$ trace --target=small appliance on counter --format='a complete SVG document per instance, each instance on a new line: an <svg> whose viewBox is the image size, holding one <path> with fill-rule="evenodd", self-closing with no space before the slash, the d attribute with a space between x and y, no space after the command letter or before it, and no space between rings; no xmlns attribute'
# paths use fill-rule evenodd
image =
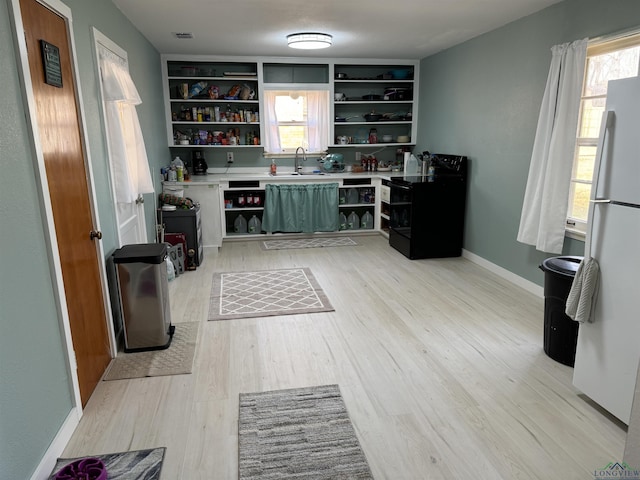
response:
<svg viewBox="0 0 640 480"><path fill-rule="evenodd" d="M345 168L344 162L344 158L342 154L327 154L318 160L322 165L321 169L325 172L332 173L330 172L336 173L343 172Z"/></svg>
<svg viewBox="0 0 640 480"><path fill-rule="evenodd" d="M196 175L207 175L208 166L204 158L203 151L197 150L193 152L192 162L193 174Z"/></svg>

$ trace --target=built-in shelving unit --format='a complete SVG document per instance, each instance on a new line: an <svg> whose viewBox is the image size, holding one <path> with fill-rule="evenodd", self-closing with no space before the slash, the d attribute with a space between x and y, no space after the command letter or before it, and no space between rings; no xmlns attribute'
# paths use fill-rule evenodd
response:
<svg viewBox="0 0 640 480"><path fill-rule="evenodd" d="M376 188L371 181L371 179L359 179L354 181L345 179L339 189L339 213L345 215L340 224L340 230L369 230L375 228L375 210ZM370 220L368 225L362 225L364 214L368 212ZM353 212L357 217L357 225L348 218Z"/></svg>
<svg viewBox="0 0 640 480"><path fill-rule="evenodd" d="M334 65L333 102L334 111L333 136L335 146L356 148L390 146L409 146L415 144L416 121L419 67L419 62L411 62L396 64L381 62L364 64L354 63L338 63ZM381 115L373 122L371 117L367 118L367 114ZM385 135L390 137L387 141Z"/></svg>
<svg viewBox="0 0 640 480"><path fill-rule="evenodd" d="M176 56L164 55L162 61L168 145L172 148L250 148L261 147L260 113L260 70L258 62L244 61L234 61L217 57L191 56Z"/></svg>
<svg viewBox="0 0 640 480"><path fill-rule="evenodd" d="M264 209L265 191L263 186L260 186L260 182L254 181L243 182L231 182L222 190L223 206L223 224L225 237L257 235L261 235L266 232L254 230L249 226L249 222L254 215L262 223ZM245 229L241 230L236 223L239 216L242 216L246 222Z"/></svg>

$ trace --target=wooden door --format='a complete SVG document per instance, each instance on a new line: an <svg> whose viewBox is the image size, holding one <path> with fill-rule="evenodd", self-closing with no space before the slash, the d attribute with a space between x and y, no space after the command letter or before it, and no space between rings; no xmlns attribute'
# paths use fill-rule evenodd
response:
<svg viewBox="0 0 640 480"><path fill-rule="evenodd" d="M81 400L84 407L111 359L109 336L102 289L102 279L97 247L90 233L94 231L93 219L83 143L83 134L76 97L76 90L72 68L71 52L66 20L34 0L20 0L20 4L27 48L30 73L37 113L37 122L46 171L55 225L71 331L76 360ZM62 82L62 88L45 83L41 39L58 48ZM55 63L55 50L51 57Z"/></svg>

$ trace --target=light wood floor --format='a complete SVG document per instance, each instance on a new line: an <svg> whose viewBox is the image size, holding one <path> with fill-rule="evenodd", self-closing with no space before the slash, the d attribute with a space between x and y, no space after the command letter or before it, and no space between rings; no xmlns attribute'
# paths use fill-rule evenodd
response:
<svg viewBox="0 0 640 480"><path fill-rule="evenodd" d="M374 236L354 237L359 246L271 251L261 251L258 242L225 243L219 252L208 252L203 266L170 283L173 323L201 321L193 374L129 380L101 382L87 406L80 424L64 453L68 457L167 446L162 479L237 479L237 435L238 393L338 383L375 479L592 479L594 470L622 457L626 430L572 388L572 369L550 359L542 352L543 301L463 258L411 261L389 247L384 237ZM275 269L309 266L335 307L335 312L215 322L206 321L213 272Z"/></svg>

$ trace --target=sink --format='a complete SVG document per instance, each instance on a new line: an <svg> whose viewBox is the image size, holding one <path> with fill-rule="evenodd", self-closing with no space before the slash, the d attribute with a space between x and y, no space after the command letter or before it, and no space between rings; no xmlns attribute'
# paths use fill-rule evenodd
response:
<svg viewBox="0 0 640 480"><path fill-rule="evenodd" d="M292 172L291 175L326 175L326 173L324 172Z"/></svg>

